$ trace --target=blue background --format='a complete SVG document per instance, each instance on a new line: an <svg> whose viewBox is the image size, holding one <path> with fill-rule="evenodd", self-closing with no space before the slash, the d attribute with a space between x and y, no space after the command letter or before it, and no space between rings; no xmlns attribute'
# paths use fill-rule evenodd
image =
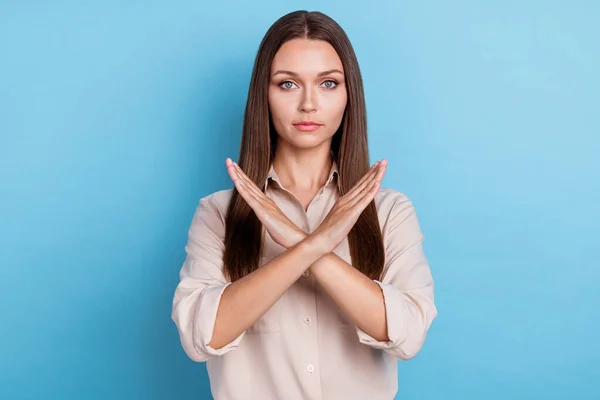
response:
<svg viewBox="0 0 600 400"><path fill-rule="evenodd" d="M185 356L169 314L192 215L200 197L232 186L223 163L226 157L237 158L244 105L254 56L263 34L279 16L297 9L321 10L340 22L353 42L365 81L372 160L386 157L391 161L383 185L405 192L417 206L434 275L439 313L424 349L414 360L400 363L398 399L600 399L600 268L597 254L600 247L600 76L600 3L593 1L376 1L351 5L346 1L263 1L259 2L131 1L0 2L0 305L0 399L210 399L206 365L194 363Z"/></svg>

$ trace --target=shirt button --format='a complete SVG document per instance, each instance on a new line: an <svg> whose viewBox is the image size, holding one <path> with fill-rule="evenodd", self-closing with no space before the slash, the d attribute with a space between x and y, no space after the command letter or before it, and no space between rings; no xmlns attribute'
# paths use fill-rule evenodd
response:
<svg viewBox="0 0 600 400"><path fill-rule="evenodd" d="M304 271L302 274L303 277L307 277L309 276L309 272L308 271Z"/></svg>
<svg viewBox="0 0 600 400"><path fill-rule="evenodd" d="M304 322L307 324L309 324L311 322L311 318L307 316L307 317L304 318Z"/></svg>
<svg viewBox="0 0 600 400"><path fill-rule="evenodd" d="M308 364L307 366L307 370L310 374L311 373L314 371L314 366L312 364Z"/></svg>

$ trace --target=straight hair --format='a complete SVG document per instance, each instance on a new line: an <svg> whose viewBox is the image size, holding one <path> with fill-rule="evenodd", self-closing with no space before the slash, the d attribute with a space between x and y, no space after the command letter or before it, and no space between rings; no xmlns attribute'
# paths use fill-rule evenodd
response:
<svg viewBox="0 0 600 400"><path fill-rule="evenodd" d="M272 122L268 102L268 90L272 62L276 53L285 42L299 38L325 41L331 44L341 59L345 74L347 93L347 103L341 125L332 138L331 154L339 169L338 188L341 197L347 193L370 168L367 134L366 110L363 85L358 62L350 41L344 31L333 19L322 13L299 10L283 16L269 28L259 46L251 77L243 123L242 137L238 164L252 182L264 191L264 185L274 156L277 143L277 135ZM225 220L224 272L232 282L239 279L260 267L263 238L263 226L253 210L234 187ZM361 214L348 235L349 248L353 267L371 279L380 279L385 260L384 246L375 203L371 201Z"/></svg>

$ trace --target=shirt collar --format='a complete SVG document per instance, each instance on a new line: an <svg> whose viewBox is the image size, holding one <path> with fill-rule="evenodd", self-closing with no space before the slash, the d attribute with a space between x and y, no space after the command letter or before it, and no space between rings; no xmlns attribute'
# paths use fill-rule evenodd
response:
<svg viewBox="0 0 600 400"><path fill-rule="evenodd" d="M328 186L336 177L339 177L339 169L337 164L335 160L332 160L332 164L329 172L328 179L324 186ZM266 191L269 180L272 180L276 182L281 186L282 186L278 176L275 171L272 162L264 185Z"/></svg>

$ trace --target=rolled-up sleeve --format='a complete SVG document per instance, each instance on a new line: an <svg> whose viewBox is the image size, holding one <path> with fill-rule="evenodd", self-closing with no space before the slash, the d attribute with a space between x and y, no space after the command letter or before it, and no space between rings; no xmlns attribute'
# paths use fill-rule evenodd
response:
<svg viewBox="0 0 600 400"><path fill-rule="evenodd" d="M215 349L208 345L212 338L219 303L224 290L231 283L227 281L223 273L224 229L224 220L216 205L211 202L210 198L206 197L200 200L193 217L188 233L188 241L185 247L186 257L180 272L180 281L175 290L172 308L172 318L178 329L182 346L185 352L192 360L200 362L225 354L237 348L245 334L245 330L236 339L219 349Z"/></svg>
<svg viewBox="0 0 600 400"><path fill-rule="evenodd" d="M378 341L356 326L358 336L361 343L383 350L401 359L411 359L422 349L428 331L438 312L434 303L434 285L428 261L423 250L423 237L413 203L403 194L399 194L392 207L383 229L383 235L386 259L381 280L374 280L381 288L384 300L388 335L388 341Z"/></svg>

